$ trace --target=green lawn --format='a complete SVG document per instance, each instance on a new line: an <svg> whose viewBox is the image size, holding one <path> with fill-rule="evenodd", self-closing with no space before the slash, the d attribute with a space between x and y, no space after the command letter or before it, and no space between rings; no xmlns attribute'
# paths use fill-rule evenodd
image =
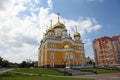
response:
<svg viewBox="0 0 120 80"><path fill-rule="evenodd" d="M65 78L51 77L46 76L42 77L37 77L33 76L25 77L26 76L22 77L19 76L15 77L0 77L0 80L95 80L93 79L89 79L85 78L87 79L74 78Z"/></svg>
<svg viewBox="0 0 120 80"><path fill-rule="evenodd" d="M94 71L98 74L109 73L113 73L120 72L120 71L114 70L101 69L97 68L84 68L79 70L89 70Z"/></svg>
<svg viewBox="0 0 120 80"><path fill-rule="evenodd" d="M0 80L95 80L93 79L89 79L87 78L85 79L81 78L83 79L79 78L69 78L57 77L43 76L33 76L20 74L10 73L12 72L6 72L8 73L0 74Z"/></svg>
<svg viewBox="0 0 120 80"><path fill-rule="evenodd" d="M20 68L12 70L12 72L19 72L30 73L39 74L43 74L56 75L64 75L64 73L61 73L57 71L51 69L43 68Z"/></svg>

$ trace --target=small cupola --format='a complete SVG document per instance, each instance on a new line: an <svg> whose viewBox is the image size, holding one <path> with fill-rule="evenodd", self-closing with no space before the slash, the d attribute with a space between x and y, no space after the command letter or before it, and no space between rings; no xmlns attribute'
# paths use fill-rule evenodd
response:
<svg viewBox="0 0 120 80"><path fill-rule="evenodd" d="M81 42L80 37L81 39L81 36L79 32L77 30L77 26L75 26L76 28L76 32L74 34L74 38L76 42Z"/></svg>

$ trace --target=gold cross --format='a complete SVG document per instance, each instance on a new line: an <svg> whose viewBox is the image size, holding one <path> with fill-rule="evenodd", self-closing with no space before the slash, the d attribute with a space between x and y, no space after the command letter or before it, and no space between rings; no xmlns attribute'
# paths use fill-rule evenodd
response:
<svg viewBox="0 0 120 80"><path fill-rule="evenodd" d="M58 22L60 22L60 17L59 19L60 13L57 13L58 17Z"/></svg>
<svg viewBox="0 0 120 80"><path fill-rule="evenodd" d="M50 20L50 25L52 28L52 20Z"/></svg>

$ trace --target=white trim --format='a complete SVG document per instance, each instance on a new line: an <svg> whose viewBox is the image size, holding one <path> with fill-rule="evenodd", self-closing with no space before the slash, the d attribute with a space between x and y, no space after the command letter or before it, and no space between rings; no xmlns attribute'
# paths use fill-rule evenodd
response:
<svg viewBox="0 0 120 80"><path fill-rule="evenodd" d="M48 39L50 38L46 39L45 43L43 44L46 44L48 42L61 43L66 42L64 41L68 41L75 45L84 47L84 43L77 43L72 41L71 39L67 38L58 40L56 39L57 40L53 39Z"/></svg>
<svg viewBox="0 0 120 80"><path fill-rule="evenodd" d="M51 51L61 51L59 52L63 51L67 51L65 50L70 51L75 51L77 53L84 53L84 51L77 50L71 49L60 49L50 48L46 48L46 50Z"/></svg>

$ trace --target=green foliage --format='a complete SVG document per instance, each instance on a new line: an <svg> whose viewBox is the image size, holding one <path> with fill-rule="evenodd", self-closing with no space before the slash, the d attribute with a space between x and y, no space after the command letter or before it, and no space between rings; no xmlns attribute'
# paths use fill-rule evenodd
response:
<svg viewBox="0 0 120 80"><path fill-rule="evenodd" d="M37 61L33 61L29 59L25 60L27 61L22 61L22 63L17 64L19 63L14 63L7 61L9 60L4 60L1 56L0 59L0 69L1 67L12 68L16 68L21 67L19 68L24 68L37 67L38 62Z"/></svg>
<svg viewBox="0 0 120 80"><path fill-rule="evenodd" d="M21 68L28 68L33 67L37 67L38 62L37 61L33 61L29 59L30 60L25 61L21 61L23 62L18 66Z"/></svg>
<svg viewBox="0 0 120 80"><path fill-rule="evenodd" d="M4 67L8 67L9 66L9 62L7 60L3 60L1 63L1 66Z"/></svg>
<svg viewBox="0 0 120 80"><path fill-rule="evenodd" d="M4 60L1 56L0 59L0 67L13 68L18 68L19 66L20 65L16 63L12 63L7 60Z"/></svg>
<svg viewBox="0 0 120 80"><path fill-rule="evenodd" d="M84 68L79 70L89 70L94 71L98 74L109 73L113 73L120 72L120 71L114 70L101 69L97 68Z"/></svg>

